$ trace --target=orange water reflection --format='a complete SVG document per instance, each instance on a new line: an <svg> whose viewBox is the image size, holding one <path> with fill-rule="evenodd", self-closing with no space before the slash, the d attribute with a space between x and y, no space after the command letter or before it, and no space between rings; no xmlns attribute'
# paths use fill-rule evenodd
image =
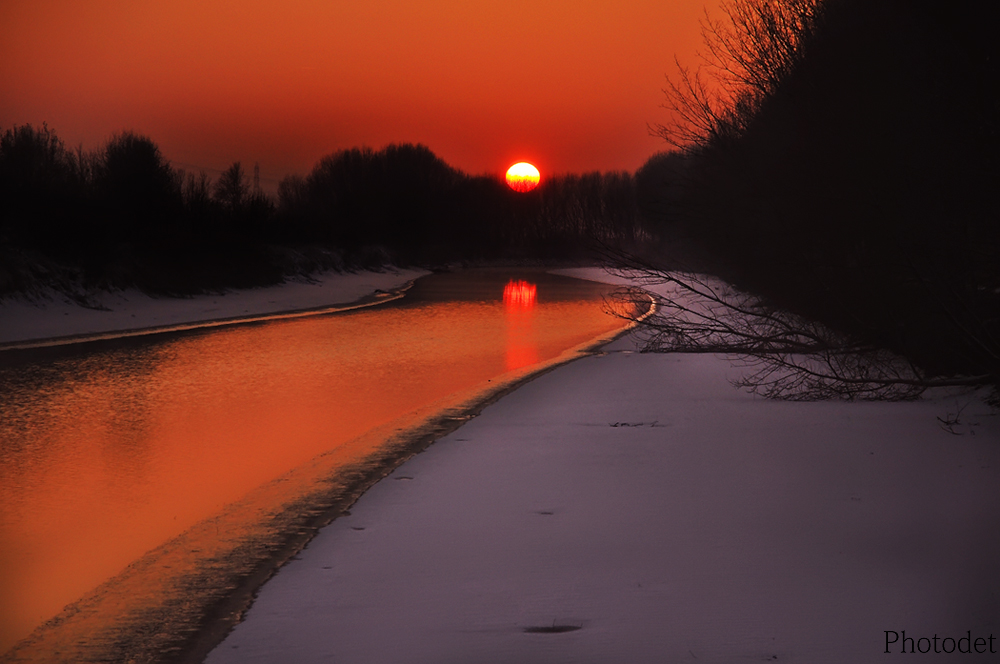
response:
<svg viewBox="0 0 1000 664"><path fill-rule="evenodd" d="M511 279L504 288L503 299L504 303L507 310L518 308L530 308L535 305L537 296L537 285L523 280L515 280Z"/></svg>
<svg viewBox="0 0 1000 664"><path fill-rule="evenodd" d="M523 280L511 280L504 287L503 297L506 328L505 369L511 371L537 363L539 358L535 313L535 306L537 298L537 285Z"/></svg>
<svg viewBox="0 0 1000 664"><path fill-rule="evenodd" d="M601 310L603 286L543 275L532 283L511 281L517 295L507 298L506 275L463 275L435 275L404 302L345 315L322 316L123 343L111 348L40 356L0 367L0 654L71 602L166 541L211 517L249 492L320 455L343 450L345 464L357 456L347 441L431 404L451 402L508 372L558 356L562 351L622 326ZM472 284L475 294L455 296Z"/></svg>

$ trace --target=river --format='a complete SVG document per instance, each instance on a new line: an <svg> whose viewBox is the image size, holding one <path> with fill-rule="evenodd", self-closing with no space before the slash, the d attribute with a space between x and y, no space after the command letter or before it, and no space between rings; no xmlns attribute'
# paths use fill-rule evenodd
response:
<svg viewBox="0 0 1000 664"><path fill-rule="evenodd" d="M296 516L338 487L354 487L376 450L383 466L402 451L398 441L437 415L466 407L581 347L624 327L623 320L606 314L603 300L612 287L531 270L483 270L436 274L418 280L402 300L358 311L0 354L0 654L31 635L13 654L42 662L55 650L78 647L82 637L96 650L162 613L165 626L180 599L193 605L188 625L210 604L265 567L289 542L274 533L303 527ZM169 648L178 635L164 633L160 642ZM191 585L208 587L199 600Z"/></svg>

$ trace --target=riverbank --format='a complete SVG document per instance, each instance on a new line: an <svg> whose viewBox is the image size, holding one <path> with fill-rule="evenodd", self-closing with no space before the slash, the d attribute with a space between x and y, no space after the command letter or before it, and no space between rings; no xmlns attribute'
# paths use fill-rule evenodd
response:
<svg viewBox="0 0 1000 664"><path fill-rule="evenodd" d="M170 593L183 599L160 613L123 613L127 620L104 632L94 612L102 588L60 617L93 636L91 642L55 642L69 661L101 658L108 652L142 661L199 661L237 619L275 567L287 561L231 636L209 656L208 662L314 661L329 657L346 662L476 661L480 662L733 661L869 662L883 657L885 630L921 635L998 634L997 520L1000 516L1000 431L994 414L973 397L943 394L905 404L786 403L757 400L728 385L740 370L711 355L639 355L633 342L622 338L600 352L536 377L529 372L470 403L427 413L422 425L401 433L392 426L371 434L393 440L385 455L326 486L325 493L261 519L261 506L279 504L283 488L303 482L301 476L270 484L230 511L266 529L243 541L212 520L154 552L115 583L117 595ZM173 568L191 547L215 540L227 551L167 588L149 588L142 579L150 567ZM30 648L11 653L8 661L34 661ZM322 462L301 470L312 478L325 478ZM566 270L561 273L604 280L597 272Z"/></svg>
<svg viewBox="0 0 1000 664"><path fill-rule="evenodd" d="M923 639L999 636L1000 476L1000 421L975 395L941 392L911 403L780 402L757 399L730 386L742 369L715 355L641 355L626 337L587 357L544 374L493 404L374 486L263 586L246 618L208 657L209 664L291 661L388 662L705 662L770 661L833 664L882 661L892 632ZM921 660L951 661L932 652Z"/></svg>
<svg viewBox="0 0 1000 664"><path fill-rule="evenodd" d="M429 271L416 269L388 269L384 271L328 272L310 278L267 287L212 293L183 298L153 297L136 290L92 293L87 297L85 306L55 290L30 299L9 297L0 301L0 348L45 345L63 340L105 336L109 337L140 334L169 329L186 329L271 316L284 316L319 310L326 312L384 302L393 298L392 293Z"/></svg>

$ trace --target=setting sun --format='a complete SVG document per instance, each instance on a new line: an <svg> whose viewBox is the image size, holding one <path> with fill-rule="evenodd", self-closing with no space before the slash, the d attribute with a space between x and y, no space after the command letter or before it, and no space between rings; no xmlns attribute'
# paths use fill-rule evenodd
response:
<svg viewBox="0 0 1000 664"><path fill-rule="evenodd" d="M520 162L511 166L506 173L506 181L509 186L516 191L521 192L526 192L532 190L539 184L540 176L538 169L530 163L524 162Z"/></svg>

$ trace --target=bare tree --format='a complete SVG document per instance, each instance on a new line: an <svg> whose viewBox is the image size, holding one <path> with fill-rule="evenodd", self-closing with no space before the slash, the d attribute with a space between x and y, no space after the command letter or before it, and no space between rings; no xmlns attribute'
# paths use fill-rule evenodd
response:
<svg viewBox="0 0 1000 664"><path fill-rule="evenodd" d="M212 188L212 184L210 179L204 171L200 171L198 175L181 171L183 200L187 211L189 212L193 209L204 209L210 205L212 198L211 194Z"/></svg>
<svg viewBox="0 0 1000 664"><path fill-rule="evenodd" d="M249 198L251 189L241 163L237 161L232 164L223 172L215 183L213 189L213 197L231 211L237 211L243 208Z"/></svg>
<svg viewBox="0 0 1000 664"><path fill-rule="evenodd" d="M667 78L665 107L671 111L673 116L668 124L652 124L651 131L676 147L688 149L720 140L739 136L764 100L773 93L802 58L807 44L817 25L821 0L721 0L720 9L724 19L714 20L707 12L702 20L702 34L706 50L700 53L701 65L692 70L675 60L678 72L676 79Z"/></svg>

